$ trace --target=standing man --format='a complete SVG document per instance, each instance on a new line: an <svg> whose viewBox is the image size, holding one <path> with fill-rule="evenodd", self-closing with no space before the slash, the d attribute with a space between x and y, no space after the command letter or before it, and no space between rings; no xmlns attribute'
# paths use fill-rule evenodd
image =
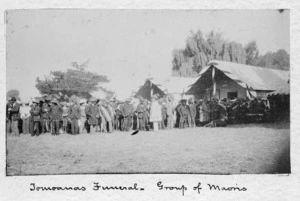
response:
<svg viewBox="0 0 300 201"><path fill-rule="evenodd" d="M20 111L21 117L23 121L23 134L25 134L30 133L29 129L29 125L30 113L31 107L29 106L29 102L25 102L27 103L23 103L23 107L20 108Z"/></svg>
<svg viewBox="0 0 300 201"><path fill-rule="evenodd" d="M191 119L189 123L191 124L189 126L193 128L195 127L195 122L196 114L197 112L196 107L192 98L190 98L189 101L190 119Z"/></svg>
<svg viewBox="0 0 300 201"><path fill-rule="evenodd" d="M41 109L39 105L39 102L37 100L33 100L32 103L33 103L33 107L31 108L30 113L32 117L32 121L33 121L31 132L31 136L36 136L34 135L38 136L40 132L40 128L41 114Z"/></svg>
<svg viewBox="0 0 300 201"><path fill-rule="evenodd" d="M190 123L189 121L190 115L189 108L187 104L185 103L187 102L186 99L182 99L181 101L182 103L178 108L178 110L177 108L180 117L179 124L179 128L184 128L184 126L186 123Z"/></svg>
<svg viewBox="0 0 300 201"><path fill-rule="evenodd" d="M125 103L121 105L120 110L122 114L122 115L124 118L123 125L124 123L124 129L125 131L129 131L131 127L133 113L134 111L133 106L130 104L131 100L129 97L128 99L126 99Z"/></svg>
<svg viewBox="0 0 300 201"><path fill-rule="evenodd" d="M141 98L140 101L139 105L138 105L136 110L138 119L138 123L139 127L137 129L141 130L145 130L146 122L146 118L145 120L146 116L145 114L146 112L146 105L145 105L143 100Z"/></svg>
<svg viewBox="0 0 300 201"><path fill-rule="evenodd" d="M50 102L52 102L51 116L52 126L52 135L59 135L59 124L62 118L63 109L58 105L58 101L55 99L54 99Z"/></svg>
<svg viewBox="0 0 300 201"><path fill-rule="evenodd" d="M12 124L11 117L10 108L12 108L12 104L11 97L10 98L9 96L8 101L6 105L6 133L10 135L11 133Z"/></svg>
<svg viewBox="0 0 300 201"><path fill-rule="evenodd" d="M93 96L90 100L90 103L86 106L85 111L87 119L88 124L87 127L87 133L90 133L92 130L92 133L96 131L96 127L98 123L97 117L98 119L99 115L99 110L97 105L97 101L95 97L94 99Z"/></svg>
<svg viewBox="0 0 300 201"><path fill-rule="evenodd" d="M16 102L16 98L14 97L12 97L11 100L11 104L9 108L8 109L9 114L10 112L11 122L11 128L12 132L15 136L19 136L19 132L18 125L20 117L20 105Z"/></svg>
<svg viewBox="0 0 300 201"><path fill-rule="evenodd" d="M41 109L42 125L42 133L44 133L49 132L49 128L50 114L49 115L50 111L50 106L49 108L48 103L44 102L42 107Z"/></svg>
<svg viewBox="0 0 300 201"><path fill-rule="evenodd" d="M72 135L74 135L79 134L79 130L78 121L80 119L81 115L80 107L79 106L75 100L71 102L71 106L69 108L69 113L68 115L71 120L71 131Z"/></svg>

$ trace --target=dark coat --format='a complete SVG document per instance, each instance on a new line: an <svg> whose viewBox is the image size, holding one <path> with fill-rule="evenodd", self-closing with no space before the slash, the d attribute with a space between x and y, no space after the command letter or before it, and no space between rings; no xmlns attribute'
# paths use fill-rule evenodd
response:
<svg viewBox="0 0 300 201"><path fill-rule="evenodd" d="M52 120L61 120L63 111L64 110L60 107L62 106L57 105L53 105L55 106L52 106L50 116Z"/></svg>
<svg viewBox="0 0 300 201"><path fill-rule="evenodd" d="M18 103L14 103L10 108L12 109L8 112L10 112L11 119L12 121L16 121L20 119L20 105Z"/></svg>
<svg viewBox="0 0 300 201"><path fill-rule="evenodd" d="M97 119L99 116L99 110L97 105L90 104L86 106L85 111L89 126L90 125L94 125L98 124L98 120Z"/></svg>
<svg viewBox="0 0 300 201"><path fill-rule="evenodd" d="M42 120L43 119L50 119L50 107L47 105L43 105L41 111Z"/></svg>
<svg viewBox="0 0 300 201"><path fill-rule="evenodd" d="M221 104L219 104L218 107L218 115L219 119L222 119L227 121L228 120L228 116L227 111L225 106Z"/></svg>
<svg viewBox="0 0 300 201"><path fill-rule="evenodd" d="M177 110L180 116L189 116L190 114L189 107L186 105L179 105L179 108L178 106Z"/></svg>
<svg viewBox="0 0 300 201"><path fill-rule="evenodd" d="M132 116L134 111L134 109L132 105L127 103L125 103L121 105L120 110L123 116L125 117Z"/></svg>
<svg viewBox="0 0 300 201"><path fill-rule="evenodd" d="M138 118L142 118L145 117L145 113L148 112L145 110L147 110L145 105L142 103L141 103L137 106L136 111L138 114Z"/></svg>
<svg viewBox="0 0 300 201"><path fill-rule="evenodd" d="M77 105L73 105L69 107L69 118L72 119L80 119L81 115L81 110L79 106Z"/></svg>
<svg viewBox="0 0 300 201"><path fill-rule="evenodd" d="M31 117L32 115L32 120L33 122L37 122L41 120L41 108L37 105L33 107L32 107L30 111Z"/></svg>
<svg viewBox="0 0 300 201"><path fill-rule="evenodd" d="M6 114L7 120L11 120L11 115L10 110L7 110L13 106L9 103L7 103L6 106Z"/></svg>

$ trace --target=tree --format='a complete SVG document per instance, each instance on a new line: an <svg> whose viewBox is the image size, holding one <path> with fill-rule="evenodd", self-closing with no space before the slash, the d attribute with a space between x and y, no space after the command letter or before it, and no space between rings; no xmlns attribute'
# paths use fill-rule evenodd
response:
<svg viewBox="0 0 300 201"><path fill-rule="evenodd" d="M288 53L285 50L281 49L274 53L274 55L272 65L277 69L285 70L289 70L290 62L290 57Z"/></svg>
<svg viewBox="0 0 300 201"><path fill-rule="evenodd" d="M245 47L246 57L246 64L255 66L256 65L257 65L259 53L256 42L254 41L249 42Z"/></svg>
<svg viewBox="0 0 300 201"><path fill-rule="evenodd" d="M257 61L257 65L263 67L275 69L284 70L289 70L290 62L290 57L288 53L284 50L281 49L276 52L268 52L264 55L258 57Z"/></svg>
<svg viewBox="0 0 300 201"><path fill-rule="evenodd" d="M199 29L196 33L192 32L186 39L186 45L185 49L177 49L173 51L173 58L172 62L173 66L173 75L188 76L193 76L197 75L208 62L215 59L220 60L230 61L238 63L246 63L246 54L242 44L234 42L226 42L223 38L223 34L212 31L207 34L205 38Z"/></svg>
<svg viewBox="0 0 300 201"><path fill-rule="evenodd" d="M15 89L10 89L12 90L7 91L7 96L6 94L7 98L15 97L17 100L20 100L19 94L20 96L19 90Z"/></svg>
<svg viewBox="0 0 300 201"><path fill-rule="evenodd" d="M173 52L173 57L172 62L173 66L172 70L173 75L180 76L184 76L188 77L197 75L207 63L211 60L220 60L238 63L277 69L288 70L290 65L289 60L289 54L284 50L279 50L275 53L271 52L268 52L264 55L259 55L258 47L255 41L249 42L245 47L241 44L234 41L224 41L222 33L218 33L213 31L209 32L205 38L199 29L196 33L192 31L186 40L186 45L184 49L175 49Z"/></svg>
<svg viewBox="0 0 300 201"><path fill-rule="evenodd" d="M38 76L36 82L36 86L40 93L44 95L44 94L48 95L53 94L62 94L63 96L67 95L69 98L73 95L84 98L89 98L91 97L90 93L94 91L101 90L101 87L99 87L99 83L108 82L107 78L106 76L98 75L97 73L87 72L84 68L76 66L73 61L72 65L77 70L69 69L65 72L59 71L52 71L49 76L45 76L45 80L41 80Z"/></svg>

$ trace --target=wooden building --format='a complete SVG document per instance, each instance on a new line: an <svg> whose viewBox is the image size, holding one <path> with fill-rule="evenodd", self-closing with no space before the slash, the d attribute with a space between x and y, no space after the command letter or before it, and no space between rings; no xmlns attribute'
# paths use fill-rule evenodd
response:
<svg viewBox="0 0 300 201"><path fill-rule="evenodd" d="M135 95L135 97L142 97L149 100L153 93L154 94L158 94L160 98L166 95L171 95L176 103L183 98L187 99L191 97L193 97L193 95L186 95L185 93L189 88L197 79L198 78L177 77L173 76L161 79L147 79L144 84L139 89Z"/></svg>
<svg viewBox="0 0 300 201"><path fill-rule="evenodd" d="M207 66L202 69L196 82L190 86L190 89L185 93L194 95L197 99L201 99L205 97L209 99L213 97L222 98L234 99L235 98L256 97L260 97L265 98L269 92L270 93L288 85L289 75L289 71L277 70L235 63L215 60L209 62Z"/></svg>

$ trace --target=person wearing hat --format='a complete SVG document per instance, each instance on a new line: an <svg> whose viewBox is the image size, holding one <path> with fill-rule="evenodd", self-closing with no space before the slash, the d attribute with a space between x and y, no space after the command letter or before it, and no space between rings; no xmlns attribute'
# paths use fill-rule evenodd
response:
<svg viewBox="0 0 300 201"><path fill-rule="evenodd" d="M32 103L33 103L33 107L31 108L30 113L32 118L33 124L30 126L32 126L31 131L31 136L36 136L34 135L38 136L40 134L40 130L41 114L41 109L39 105L39 101L35 100L33 100Z"/></svg>
<svg viewBox="0 0 300 201"><path fill-rule="evenodd" d="M42 126L42 133L45 133L50 131L49 125L50 119L50 108L47 102L43 102L43 104L41 110Z"/></svg>
<svg viewBox="0 0 300 201"><path fill-rule="evenodd" d="M134 109L132 105L130 104L131 100L131 98L127 98L129 99L126 99L125 103L121 105L120 110L123 117L123 127L122 125L123 129L121 130L129 131L132 125L132 119L134 111Z"/></svg>
<svg viewBox="0 0 300 201"><path fill-rule="evenodd" d="M80 114L79 125L79 133L80 133L84 132L86 123L86 119L85 106L86 108L85 104L86 102L85 100L81 100L80 103L80 112L81 116Z"/></svg>
<svg viewBox="0 0 300 201"><path fill-rule="evenodd" d="M85 111L87 119L87 133L94 133L96 130L98 123L99 111L97 104L97 99L93 97L90 99L90 103L86 106Z"/></svg>
<svg viewBox="0 0 300 201"><path fill-rule="evenodd" d="M161 106L160 105L158 101L158 97L157 95L153 95L151 100L150 113L150 122L154 123L153 124L153 127L154 131L158 131L159 128L158 127L159 122L163 121L162 120Z"/></svg>
<svg viewBox="0 0 300 201"><path fill-rule="evenodd" d="M228 123L228 116L226 108L225 104L224 106L224 101L227 101L223 99L221 100L220 100L216 107L217 107L216 111L217 111L216 117L214 118L217 118L210 123L206 125L204 126L206 127L226 127Z"/></svg>
<svg viewBox="0 0 300 201"><path fill-rule="evenodd" d="M190 122L189 120L190 124L190 128L191 127L195 128L196 118L196 112L197 114L196 105L194 103L193 98L190 98L188 102L189 102L189 103L188 107L189 105L190 117Z"/></svg>
<svg viewBox="0 0 300 201"><path fill-rule="evenodd" d="M7 109L9 114L9 118L11 127L11 130L14 135L19 136L19 132L18 125L20 117L20 105L16 102L16 98L14 97L12 97L9 102L11 104L9 104Z"/></svg>
<svg viewBox="0 0 300 201"><path fill-rule="evenodd" d="M71 121L71 131L72 135L80 134L79 133L79 129L78 122L81 116L80 106L78 105L76 101L72 101L70 106L69 109L69 113L68 115Z"/></svg>
<svg viewBox="0 0 300 201"><path fill-rule="evenodd" d="M29 128L30 113L31 107L29 106L29 102L26 102L22 104L24 105L20 108L20 114L23 121L22 127L23 129L23 134L25 134L30 133Z"/></svg>
<svg viewBox="0 0 300 201"><path fill-rule="evenodd" d="M9 108L12 108L12 104L11 97L8 97L8 98L6 106L6 132L9 136L11 133L12 124L11 119L11 114Z"/></svg>
<svg viewBox="0 0 300 201"><path fill-rule="evenodd" d="M186 99L182 99L181 101L181 105L177 108L177 110L179 114L179 128L184 128L186 123L187 124L190 126L190 112L189 107L186 103L187 101Z"/></svg>
<svg viewBox="0 0 300 201"><path fill-rule="evenodd" d="M136 110L138 119L138 127L137 129L141 130L145 130L146 128L146 117L145 112L146 114L146 109L145 100L144 102L141 98L140 101L139 105L138 103Z"/></svg>
<svg viewBox="0 0 300 201"><path fill-rule="evenodd" d="M52 106L50 114L52 125L52 135L59 135L59 124L62 118L62 115L63 111L61 107L61 106L58 105L58 101L55 99L51 100Z"/></svg>
<svg viewBox="0 0 300 201"><path fill-rule="evenodd" d="M62 105L63 105L62 108L63 112L62 114L62 118L63 126L62 124L63 133L67 133L68 122L69 110L69 103L65 102L63 102Z"/></svg>
<svg viewBox="0 0 300 201"><path fill-rule="evenodd" d="M167 98L166 106L167 122L167 128L169 129L173 129L174 125L174 121L173 123L174 117L173 117L175 109L173 105L172 99L169 95Z"/></svg>
<svg viewBox="0 0 300 201"><path fill-rule="evenodd" d="M215 96L210 102L209 106L210 116L210 121L214 121L214 120L218 119L218 105L219 101Z"/></svg>

